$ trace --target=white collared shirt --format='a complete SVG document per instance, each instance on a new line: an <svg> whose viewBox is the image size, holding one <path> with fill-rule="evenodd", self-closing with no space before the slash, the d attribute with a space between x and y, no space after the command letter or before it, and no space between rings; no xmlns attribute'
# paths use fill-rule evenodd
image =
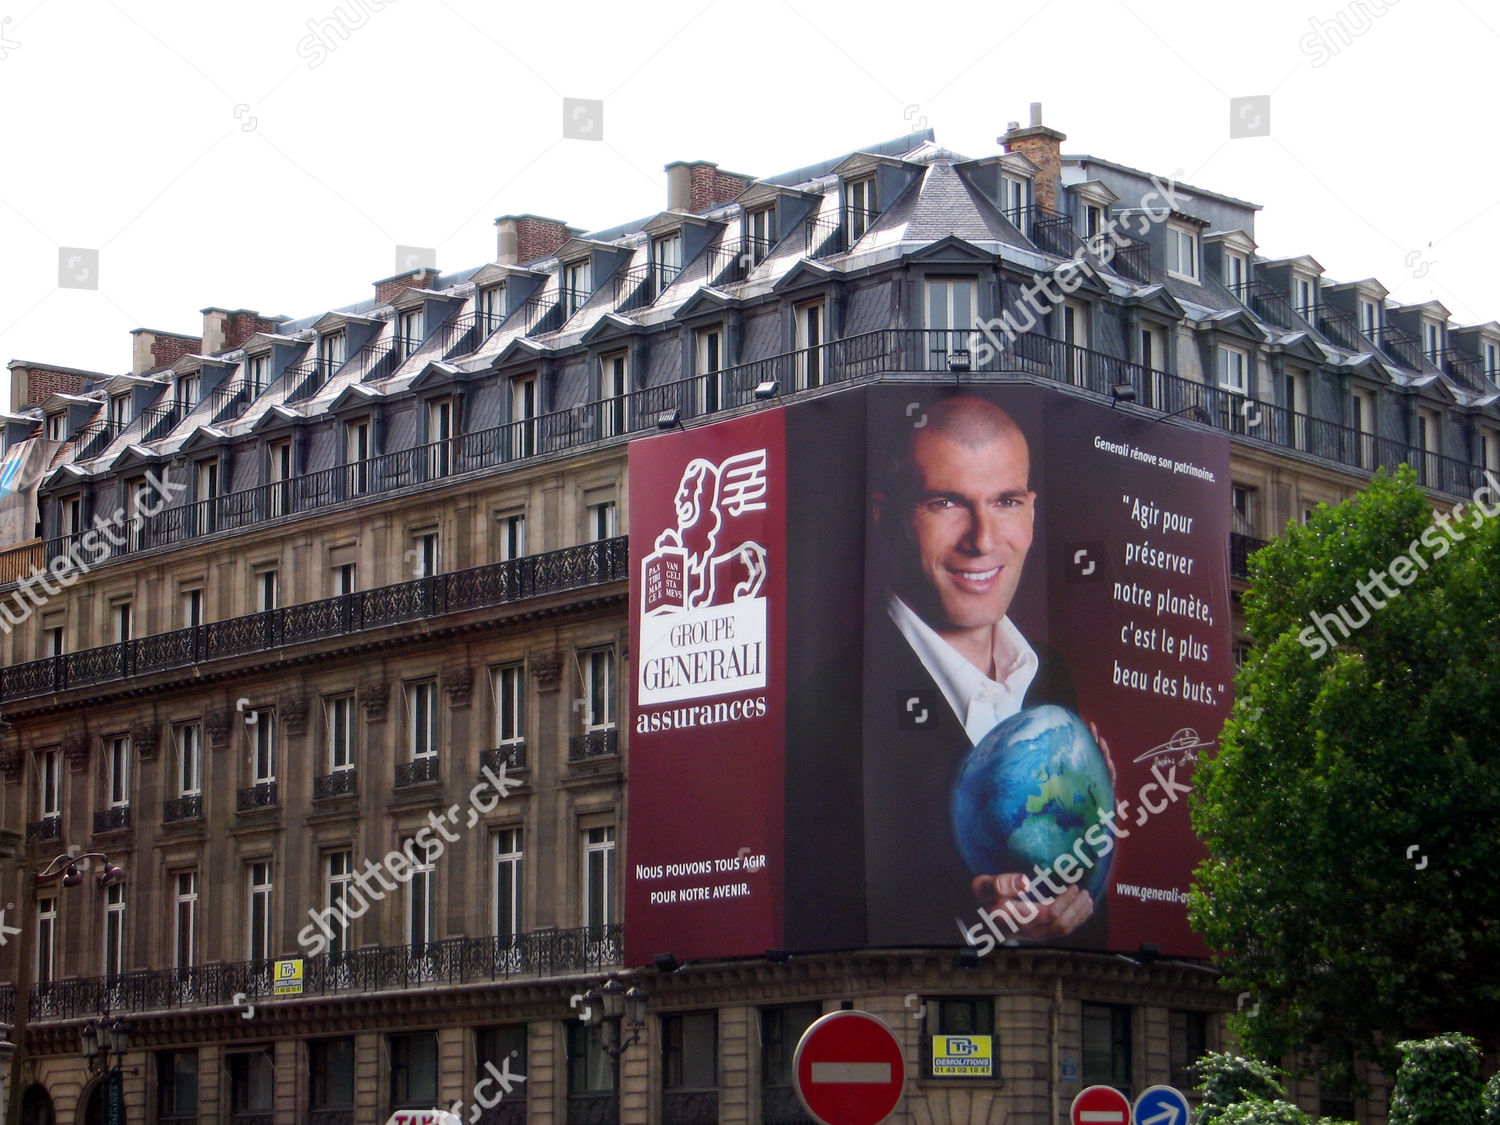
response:
<svg viewBox="0 0 1500 1125"><path fill-rule="evenodd" d="M1003 617L993 629L993 654L998 680L986 676L923 621L903 600L893 593L888 596L887 610L892 620L935 681L975 745L999 723L1019 712L1039 668L1038 656L1008 617Z"/></svg>

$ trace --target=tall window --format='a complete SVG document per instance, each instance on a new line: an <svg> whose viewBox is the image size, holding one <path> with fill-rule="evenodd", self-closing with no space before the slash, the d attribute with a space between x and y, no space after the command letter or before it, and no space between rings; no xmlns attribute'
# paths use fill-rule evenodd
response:
<svg viewBox="0 0 1500 1125"><path fill-rule="evenodd" d="M352 851L342 850L325 854L324 863L325 902L329 912L328 921L332 934L329 938L328 952L332 956L346 954L351 950L350 929L352 924L348 898L353 872Z"/></svg>
<svg viewBox="0 0 1500 1125"><path fill-rule="evenodd" d="M1067 369L1070 380L1079 386L1085 384L1088 368L1088 361L1086 353L1090 340L1088 321L1088 306L1070 301L1065 303L1061 311L1063 340L1066 346Z"/></svg>
<svg viewBox="0 0 1500 1125"><path fill-rule="evenodd" d="M1245 296L1244 288L1248 278L1248 260L1244 254L1225 250L1223 258L1223 280L1225 285L1238 296Z"/></svg>
<svg viewBox="0 0 1500 1125"><path fill-rule="evenodd" d="M174 940L173 967L179 969L189 968L196 964L195 954L199 899L198 871L194 870L176 874L174 878L175 889Z"/></svg>
<svg viewBox="0 0 1500 1125"><path fill-rule="evenodd" d="M628 388L628 352L621 351L600 357L600 386L602 437L616 436L626 431L626 395Z"/></svg>
<svg viewBox="0 0 1500 1125"><path fill-rule="evenodd" d="M824 379L824 345L826 337L824 318L825 305L821 300L798 306L794 312L795 324L795 348L797 352L797 367L798 389L821 386Z"/></svg>
<svg viewBox="0 0 1500 1125"><path fill-rule="evenodd" d="M1023 225L1025 217L1024 213L1029 203L1029 181L1020 177L1003 175L1001 184L1002 202L1006 217L1026 234L1026 229Z"/></svg>
<svg viewBox="0 0 1500 1125"><path fill-rule="evenodd" d="M204 603L203 590L199 588L181 590L179 602L181 625L184 629L195 627L203 623L203 609Z"/></svg>
<svg viewBox="0 0 1500 1125"><path fill-rule="evenodd" d="M1125 1006L1084 1004L1082 1008L1082 1059L1080 1080L1084 1086L1098 1084L1114 1086L1129 1095L1132 1090L1132 1070L1131 1009Z"/></svg>
<svg viewBox="0 0 1500 1125"><path fill-rule="evenodd" d="M1168 272L1174 275L1190 281L1197 281L1199 276L1198 263L1198 237L1196 231L1190 228L1168 223L1165 229L1166 245L1166 262Z"/></svg>
<svg viewBox="0 0 1500 1125"><path fill-rule="evenodd" d="M612 1059L603 1048L602 1028L591 1027L576 1019L570 1019L566 1025L567 1069L567 1092L570 1099L578 1101L580 1110L616 1090L616 1074ZM594 1113L579 1112L576 1120L594 1120ZM608 1114L608 1120L617 1119L617 1114ZM570 1110L569 1117L575 1116Z"/></svg>
<svg viewBox="0 0 1500 1125"><path fill-rule="evenodd" d="M653 240L651 247L651 260L653 283L651 291L653 296L659 295L675 278L682 268L682 241L680 233L673 232Z"/></svg>
<svg viewBox="0 0 1500 1125"><path fill-rule="evenodd" d="M1492 341L1484 341L1482 348L1482 360L1484 374L1493 380L1500 375L1500 345Z"/></svg>
<svg viewBox="0 0 1500 1125"><path fill-rule="evenodd" d="M821 1006L815 1002L764 1008L760 1010L760 1042L763 1120L785 1120L794 1114L799 1116L793 1064L796 1047L806 1029L823 1014Z"/></svg>
<svg viewBox="0 0 1500 1125"><path fill-rule="evenodd" d="M369 419L358 419L345 424L344 432L345 438L346 485L350 495L360 495L369 490L369 460L371 456L371 439Z"/></svg>
<svg viewBox="0 0 1500 1125"><path fill-rule="evenodd" d="M354 697L350 695L327 697L324 702L327 733L328 769L331 774L354 769Z"/></svg>
<svg viewBox="0 0 1500 1125"><path fill-rule="evenodd" d="M270 1048L253 1051L229 1054L227 1060L230 1079L230 1120L237 1121L248 1119L263 1120L270 1117L273 1111L274 1071Z"/></svg>
<svg viewBox="0 0 1500 1125"><path fill-rule="evenodd" d="M270 861L254 861L247 866L248 903L247 916L247 959L252 962L260 962L269 958L271 952L272 886L272 869Z"/></svg>
<svg viewBox="0 0 1500 1125"><path fill-rule="evenodd" d="M50 984L56 977L56 943L58 922L57 897L45 896L37 899L38 917L36 952L36 980L39 985Z"/></svg>
<svg viewBox="0 0 1500 1125"><path fill-rule="evenodd" d="M1442 350L1442 338L1441 327L1437 322L1423 319L1422 324L1422 334L1423 352L1428 360L1436 363L1440 362Z"/></svg>
<svg viewBox="0 0 1500 1125"><path fill-rule="evenodd" d="M510 380L510 424L511 434L510 453L513 458L532 456L535 452L535 421L538 409L536 380L534 376L524 376Z"/></svg>
<svg viewBox="0 0 1500 1125"><path fill-rule="evenodd" d="M848 234L848 246L852 248L873 223L877 215L876 190L875 178L871 176L845 183L845 223Z"/></svg>
<svg viewBox="0 0 1500 1125"><path fill-rule="evenodd" d="M1500 470L1500 430L1485 428L1482 432L1482 448L1483 466L1490 470Z"/></svg>
<svg viewBox="0 0 1500 1125"><path fill-rule="evenodd" d="M266 612L276 609L279 604L279 572L273 568L266 568L256 572L254 579L256 595L256 607L258 612Z"/></svg>
<svg viewBox="0 0 1500 1125"><path fill-rule="evenodd" d="M36 758L38 785L38 818L44 820L61 816L62 756L59 749L50 749L37 753Z"/></svg>
<svg viewBox="0 0 1500 1125"><path fill-rule="evenodd" d="M354 1037L339 1038L308 1041L308 1079L310 1117L313 1121L342 1119L352 1121L354 1101Z"/></svg>
<svg viewBox="0 0 1500 1125"><path fill-rule="evenodd" d="M125 394L109 396L108 403L108 424L111 430L117 432L126 426L129 412L129 396Z"/></svg>
<svg viewBox="0 0 1500 1125"><path fill-rule="evenodd" d="M454 404L452 398L444 398L428 403L428 436L429 447L428 466L429 476L434 478L446 476L452 471L453 455L452 441L454 434Z"/></svg>
<svg viewBox="0 0 1500 1125"><path fill-rule="evenodd" d="M525 688L524 665L517 663L494 668L492 675L495 705L495 746L500 747L511 747L525 742Z"/></svg>
<svg viewBox="0 0 1500 1125"><path fill-rule="evenodd" d="M420 578L430 577L440 572L439 537L437 530L412 533L410 555L413 576Z"/></svg>
<svg viewBox="0 0 1500 1125"><path fill-rule="evenodd" d="M723 380L720 374L724 366L723 341L723 331L720 325L698 330L695 335L696 372L700 389L698 396L700 413L711 413L720 409L723 404Z"/></svg>
<svg viewBox="0 0 1500 1125"><path fill-rule="evenodd" d="M615 837L613 824L585 828L583 835L584 926L593 932L614 922Z"/></svg>
<svg viewBox="0 0 1500 1125"><path fill-rule="evenodd" d="M326 379L344 364L346 356L346 338L343 332L324 334L319 337L317 347L317 361L321 371L321 378Z"/></svg>
<svg viewBox="0 0 1500 1125"><path fill-rule="evenodd" d="M247 356L245 363L245 385L251 397L257 396L266 389L268 382L269 356L263 353L257 355Z"/></svg>
<svg viewBox="0 0 1500 1125"><path fill-rule="evenodd" d="M287 514L291 509L289 491L292 477L291 444L289 439L270 443L268 449L269 515L275 517Z"/></svg>
<svg viewBox="0 0 1500 1125"><path fill-rule="evenodd" d="M256 720L251 729L251 750L252 784L260 785L276 781L276 747L275 710L263 709L253 713Z"/></svg>
<svg viewBox="0 0 1500 1125"><path fill-rule="evenodd" d="M438 1046L436 1033L426 1033L390 1036L389 1042L391 1109L408 1108L429 1109L438 1103Z"/></svg>
<svg viewBox="0 0 1500 1125"><path fill-rule="evenodd" d="M611 499L603 499L586 504L586 533L589 541L596 542L614 537L617 533L615 501Z"/></svg>
<svg viewBox="0 0 1500 1125"><path fill-rule="evenodd" d="M591 273L589 260L585 259L564 266L563 277L563 290L561 297L565 317L570 317L578 311L587 300L591 292Z"/></svg>
<svg viewBox="0 0 1500 1125"><path fill-rule="evenodd" d="M747 239L745 251L748 256L747 265L753 268L766 258L776 241L775 228L775 212L773 207L765 207L749 213L747 217Z"/></svg>
<svg viewBox="0 0 1500 1125"><path fill-rule="evenodd" d="M435 843L425 848L419 846L413 837L403 842L403 849L411 861L411 876L407 884L407 917L406 938L414 953L421 953L433 939L435 931L435 907L433 895L437 850Z"/></svg>
<svg viewBox="0 0 1500 1125"><path fill-rule="evenodd" d="M176 727L177 745L177 769L178 797L185 797L202 795L202 757L201 726L195 722Z"/></svg>
<svg viewBox="0 0 1500 1125"><path fill-rule="evenodd" d="M505 286L501 284L483 289L480 296L481 333L486 336L494 332L504 320Z"/></svg>
<svg viewBox="0 0 1500 1125"><path fill-rule="evenodd" d="M196 510L199 516L196 529L201 533L207 534L217 530L217 506L214 502L220 494L219 477L219 464L217 458L197 463L197 489L196 498L199 504Z"/></svg>
<svg viewBox="0 0 1500 1125"><path fill-rule="evenodd" d="M347 562L336 566L333 571L333 588L335 596L341 596L351 594L357 591L357 563Z"/></svg>
<svg viewBox="0 0 1500 1125"><path fill-rule="evenodd" d="M675 1094L717 1092L718 1084L717 1056L717 1011L662 1015L660 1022L663 1066L662 1085L666 1101L669 1105ZM670 1116L664 1109L664 1117Z"/></svg>
<svg viewBox="0 0 1500 1125"><path fill-rule="evenodd" d="M526 536L526 518L524 513L511 513L499 517L499 556L502 562L524 557L527 553Z"/></svg>
<svg viewBox="0 0 1500 1125"><path fill-rule="evenodd" d="M43 622L41 656L45 658L63 655L66 650L66 619L62 613L45 615Z"/></svg>
<svg viewBox="0 0 1500 1125"><path fill-rule="evenodd" d="M183 374L178 377L175 388L175 400L178 407L183 410L191 409L198 402L199 396L199 377L195 374Z"/></svg>
<svg viewBox="0 0 1500 1125"><path fill-rule="evenodd" d="M128 736L121 735L109 738L107 757L107 767L108 807L112 809L129 807L130 803L131 742Z"/></svg>
<svg viewBox="0 0 1500 1125"><path fill-rule="evenodd" d="M507 828L494 832L494 903L495 937L510 938L521 932L522 884L522 837L520 828Z"/></svg>
<svg viewBox="0 0 1500 1125"><path fill-rule="evenodd" d="M408 710L408 744L411 760L429 758L437 754L437 727L436 682L431 680L423 680L408 684L406 689Z"/></svg>
<svg viewBox="0 0 1500 1125"><path fill-rule="evenodd" d="M1218 383L1221 388L1243 395L1248 393L1248 373L1249 361L1248 354L1240 349L1220 345L1217 350Z"/></svg>
<svg viewBox="0 0 1500 1125"><path fill-rule="evenodd" d="M1206 1012L1173 1010L1169 1012L1169 1047L1168 1058L1172 1085L1192 1085L1198 1080L1192 1067L1208 1052L1208 1017Z"/></svg>
<svg viewBox="0 0 1500 1125"><path fill-rule="evenodd" d="M927 330L929 359L928 370L947 372L947 355L953 352L968 349L967 341L972 332L975 321L975 300L976 282L971 279L932 278L926 282L925 322Z"/></svg>
<svg viewBox="0 0 1500 1125"><path fill-rule="evenodd" d="M131 640L133 633L133 603L127 599L114 602L111 606L114 630L114 643L121 643Z"/></svg>
<svg viewBox="0 0 1500 1125"><path fill-rule="evenodd" d="M198 1111L198 1053L196 1049L157 1052L155 1058L157 1078L157 1120L164 1123L179 1122L196 1122Z"/></svg>
<svg viewBox="0 0 1500 1125"><path fill-rule="evenodd" d="M1359 301L1359 314L1360 330L1365 337L1373 341L1378 336L1381 326L1381 307L1376 301L1362 298Z"/></svg>
<svg viewBox="0 0 1500 1125"><path fill-rule="evenodd" d="M1293 294L1293 304L1296 312L1305 319L1310 319L1315 315L1317 286L1312 279L1299 275L1294 275L1292 280Z"/></svg>
<svg viewBox="0 0 1500 1125"><path fill-rule="evenodd" d="M125 937L125 883L116 883L106 888L103 943L103 976L112 977L123 974Z"/></svg>
<svg viewBox="0 0 1500 1125"><path fill-rule="evenodd" d="M590 651L582 656L582 668L585 705L583 715L585 733L610 729L615 726L613 681L614 677L614 653L612 647Z"/></svg>
<svg viewBox="0 0 1500 1125"><path fill-rule="evenodd" d="M65 439L66 429L66 414L62 412L48 413L45 420L46 437L49 442L60 442Z"/></svg>
<svg viewBox="0 0 1500 1125"><path fill-rule="evenodd" d="M400 357L404 359L412 355L420 347L423 336L423 315L420 307L415 309L402 312L399 317L399 338L396 346L400 348Z"/></svg>

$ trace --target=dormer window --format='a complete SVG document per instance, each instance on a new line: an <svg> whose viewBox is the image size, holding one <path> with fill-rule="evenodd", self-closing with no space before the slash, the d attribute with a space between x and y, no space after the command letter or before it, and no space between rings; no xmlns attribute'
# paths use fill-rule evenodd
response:
<svg viewBox="0 0 1500 1125"><path fill-rule="evenodd" d="M1095 241L1104 231L1107 217L1106 208L1099 204L1091 202L1084 202L1082 206L1081 221L1083 238L1092 245Z"/></svg>
<svg viewBox="0 0 1500 1125"><path fill-rule="evenodd" d="M682 267L682 241L680 232L674 232L654 239L651 244L652 292L658 296L676 278Z"/></svg>
<svg viewBox="0 0 1500 1125"><path fill-rule="evenodd" d="M179 376L176 385L175 399L178 406L184 409L190 409L198 402L199 384L199 377L195 374L185 374Z"/></svg>
<svg viewBox="0 0 1500 1125"><path fill-rule="evenodd" d="M108 423L111 428L117 430L121 429L125 426L128 415L128 395L121 394L112 396L108 400Z"/></svg>
<svg viewBox="0 0 1500 1125"><path fill-rule="evenodd" d="M501 284L482 289L480 296L480 308L482 328L486 335L496 330L504 319L505 286Z"/></svg>
<svg viewBox="0 0 1500 1125"><path fill-rule="evenodd" d="M1002 175L1002 203L1006 218L1018 226L1022 220L1026 209L1029 205L1030 183L1021 177Z"/></svg>
<svg viewBox="0 0 1500 1125"><path fill-rule="evenodd" d="M878 215L875 178L871 176L847 182L845 186L845 224L848 235L848 245L852 246L872 225Z"/></svg>
<svg viewBox="0 0 1500 1125"><path fill-rule="evenodd" d="M746 226L747 231L745 251L749 257L750 266L757 265L766 258L776 241L775 226L775 212L773 207L766 207L750 212L747 217Z"/></svg>
<svg viewBox="0 0 1500 1125"><path fill-rule="evenodd" d="M266 389L269 381L269 355L265 353L247 356L245 363L244 383L251 395L257 395Z"/></svg>
<svg viewBox="0 0 1500 1125"><path fill-rule="evenodd" d="M317 346L317 362L325 379L334 373L346 360L346 335L340 331L319 336Z"/></svg>
<svg viewBox="0 0 1500 1125"><path fill-rule="evenodd" d="M436 478L446 476L451 472L453 460L452 440L454 436L454 399L445 397L428 403L429 477Z"/></svg>
<svg viewBox="0 0 1500 1125"><path fill-rule="evenodd" d="M1378 334L1381 328L1381 318L1380 305L1375 301L1369 299L1361 298L1359 302L1359 315L1360 331L1364 336L1373 340Z"/></svg>
<svg viewBox="0 0 1500 1125"><path fill-rule="evenodd" d="M564 266L563 271L561 299L565 317L570 317L576 313L589 298L591 291L591 272L589 259L585 258Z"/></svg>
<svg viewBox="0 0 1500 1125"><path fill-rule="evenodd" d="M64 411L45 415L45 433L47 441L62 442L65 436L66 418Z"/></svg>
<svg viewBox="0 0 1500 1125"><path fill-rule="evenodd" d="M420 347L423 336L423 310L419 307L399 313L398 321L398 335L397 346L402 359L409 357Z"/></svg>
<svg viewBox="0 0 1500 1125"><path fill-rule="evenodd" d="M1199 278L1198 255L1198 236L1195 228L1182 224L1169 222L1165 228L1167 270L1170 275L1186 280L1196 282Z"/></svg>
<svg viewBox="0 0 1500 1125"><path fill-rule="evenodd" d="M1312 279L1299 275L1294 275L1292 281L1292 288L1293 304L1297 313L1305 319L1309 319L1314 315L1316 304L1316 288Z"/></svg>
<svg viewBox="0 0 1500 1125"><path fill-rule="evenodd" d="M1492 341L1485 341L1482 346L1483 373L1489 378L1493 379L1500 374L1500 345Z"/></svg>
<svg viewBox="0 0 1500 1125"><path fill-rule="evenodd" d="M1427 359L1435 363L1440 360L1442 351L1441 332L1441 327L1436 321L1423 319L1422 324L1422 340L1423 352Z"/></svg>
<svg viewBox="0 0 1500 1125"><path fill-rule="evenodd" d="M1238 296L1243 293L1249 277L1248 256L1237 252L1225 250L1223 258L1223 281L1226 287Z"/></svg>

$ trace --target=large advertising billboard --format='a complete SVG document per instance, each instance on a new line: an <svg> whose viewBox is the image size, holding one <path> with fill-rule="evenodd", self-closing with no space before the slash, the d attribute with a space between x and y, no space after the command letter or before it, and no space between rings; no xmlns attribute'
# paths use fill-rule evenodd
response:
<svg viewBox="0 0 1500 1125"><path fill-rule="evenodd" d="M883 384L638 444L631 456L632 627L640 632L631 748L626 956L634 963L666 950L681 958L866 947L1036 944L1132 951L1149 942L1168 955L1204 954L1187 925L1184 899L1199 852L1185 802L1198 756L1211 752L1231 700L1228 439L1030 385L949 389ZM741 588L746 554L764 566L763 605L741 605L719 585L701 612L687 593L694 573L687 469L699 461L733 482L736 460L765 448L767 508L707 549ZM757 713L697 730L661 730L661 711L690 698L723 706L747 700ZM736 900L711 897L737 856L760 864ZM763 644L734 657L731 639ZM765 674L764 691L738 678Z"/></svg>

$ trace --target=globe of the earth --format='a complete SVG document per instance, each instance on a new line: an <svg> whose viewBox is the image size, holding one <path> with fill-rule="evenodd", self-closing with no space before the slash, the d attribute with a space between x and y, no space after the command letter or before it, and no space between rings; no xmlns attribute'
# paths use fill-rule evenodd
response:
<svg viewBox="0 0 1500 1125"><path fill-rule="evenodd" d="M1065 886L1064 871L1069 877L1092 864L1077 881L1098 905L1106 887L1113 843L1106 823L1090 832L1115 802L1106 759L1088 729L1076 715L1060 707L1049 705L1024 710L996 726L972 751L958 772L952 793L951 812L956 843L974 874L1024 873L1035 881L1034 867L1052 873L1055 886ZM1058 857L1071 854L1074 863L1057 867Z"/></svg>

